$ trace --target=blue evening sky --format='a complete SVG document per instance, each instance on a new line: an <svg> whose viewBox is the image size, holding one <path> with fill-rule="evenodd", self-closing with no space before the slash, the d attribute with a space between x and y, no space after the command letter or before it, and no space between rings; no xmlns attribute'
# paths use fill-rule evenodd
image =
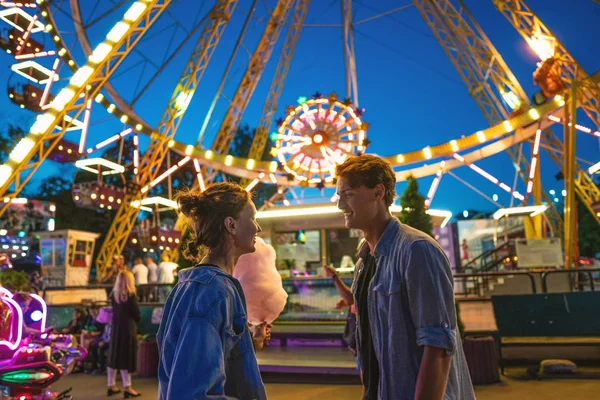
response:
<svg viewBox="0 0 600 400"><path fill-rule="evenodd" d="M404 5L410 6L390 15L356 26L355 45L360 106L365 108L364 120L370 124L368 135L372 142L369 152L381 155L395 154L445 142L487 127L487 123L446 56L415 8L408 0L353 1L355 22ZM309 96L317 91L326 94L333 92L345 97L342 31L339 26L317 26L341 24L340 0L313 0L302 32L281 97L277 118L283 116L285 105L294 104L298 96ZM599 69L600 5L588 0L576 0L568 4L560 0L531 0L527 2L590 75ZM173 19L189 30L198 16L204 14L213 2L175 1L169 15L165 14L142 40L139 51L126 59L111 81L124 99L131 100L141 75L143 85L155 71L154 66L139 64L142 54L158 66L169 50ZM466 4L519 80L529 96L538 90L531 81L537 58L507 20L495 9L491 0L468 0ZM203 77L176 136L182 142L194 144L251 3L247 0L240 2ZM208 148L211 144L248 60L248 53L253 51L268 18L267 6L272 10L276 1L259 1L242 49L238 52L222 97L218 102L202 144ZM183 49L134 107L138 114L156 126L198 35L196 35ZM496 207L450 176L444 176L431 208L447 209L456 213L466 209L492 210ZM284 30L242 120L253 127L258 123L286 30ZM94 144L118 132L123 125L108 119L105 111L94 107L88 144ZM479 162L480 166L512 187L515 174L507 155L501 154ZM28 127L33 118L32 114L13 105L5 95L0 100L0 124L15 123ZM490 196L497 192L503 205L509 205L510 196L466 167L453 172ZM596 138L578 132L577 155L592 162L599 161L599 144ZM123 13L122 8L89 28L89 36L93 47L98 43ZM74 38L72 21L58 11L56 20L79 63L84 59ZM545 154L541 160L545 189L562 189L563 182L553 179L558 170ZM23 79L10 73L11 57L3 52L0 56L0 82L15 84ZM72 174L75 168L61 167L48 160L33 184L51 174ZM84 20L88 20L95 1L81 1ZM419 179L420 191L426 195L433 177ZM579 112L578 121L593 128L592 122ZM184 34L178 27L173 43L178 43ZM109 7L107 2L93 12L98 15ZM60 78L70 78L64 68ZM517 188L524 193L524 184L519 182ZM402 191L405 184L399 183L397 191ZM76 136L68 133L67 138L78 140ZM529 155L529 145L523 149Z"/></svg>

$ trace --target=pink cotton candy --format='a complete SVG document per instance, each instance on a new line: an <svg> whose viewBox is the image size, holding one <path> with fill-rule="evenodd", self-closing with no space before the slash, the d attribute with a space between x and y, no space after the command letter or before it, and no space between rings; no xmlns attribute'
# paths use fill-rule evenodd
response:
<svg viewBox="0 0 600 400"><path fill-rule="evenodd" d="M284 309L288 295L283 288L281 277L276 268L276 253L273 247L265 243L263 239L257 237L255 246L256 252L247 254L240 257L232 275L239 280L242 286L246 299L249 323L255 325L259 324L263 322L272 323Z"/></svg>

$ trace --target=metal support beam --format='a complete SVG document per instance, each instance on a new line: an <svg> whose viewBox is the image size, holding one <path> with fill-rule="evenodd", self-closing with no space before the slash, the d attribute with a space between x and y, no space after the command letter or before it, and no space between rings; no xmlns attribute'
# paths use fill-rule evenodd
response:
<svg viewBox="0 0 600 400"><path fill-rule="evenodd" d="M498 124L509 117L510 112L502 93L512 93L522 106L529 104L526 94L504 60L466 8L461 2L461 13L457 10L449 0L413 0L414 4L440 44L466 86L470 94L490 124ZM527 174L530 168L528 160L524 157L519 157L518 145L506 151L524 182L528 181ZM547 211L550 215L549 220L553 222L553 231L561 231L562 219L556 210L552 207ZM547 203L552 204L546 193L541 189Z"/></svg>
<svg viewBox="0 0 600 400"><path fill-rule="evenodd" d="M108 233L99 252L96 263L98 276L102 276L110 266L114 255L122 253L134 224L140 209L129 205L135 204L147 196L149 189L143 189L155 179L169 150L169 144L173 138L212 55L237 4L238 0L219 0L215 5L198 41L171 96L160 122L156 133L152 135L150 144L140 161L138 180L139 188L129 191L123 200L123 205L118 209Z"/></svg>
<svg viewBox="0 0 600 400"><path fill-rule="evenodd" d="M171 0L139 0L130 7L120 22L110 31L105 40L96 47L84 66L78 69L65 88L60 91L52 102L49 110L38 116L27 135L14 148L5 164L0 166L0 198L5 199L0 205L0 216L6 211L11 199L17 196L34 173L52 151L66 131L85 110L87 100L95 97L111 75L169 4Z"/></svg>
<svg viewBox="0 0 600 400"><path fill-rule="evenodd" d="M567 99L567 103L565 107L564 132L564 165L563 170L566 194L564 205L564 214L565 228L564 240L565 268L572 268L574 264L578 264L574 258L574 243L577 237L576 226L576 214L575 210L576 204L574 193L575 193L575 182L576 130L575 126L576 122L577 101L576 94L576 83L572 85L571 92Z"/></svg>
<svg viewBox="0 0 600 400"><path fill-rule="evenodd" d="M286 36L271 84L267 98L263 107L262 115L252 142L248 157L250 159L260 160L264 152L274 116L279 104L280 97L283 89L285 80L294 54L297 42L300 36L310 2L310 0L297 0L294 10L292 23L289 27ZM243 187L249 182L245 179L241 183Z"/></svg>
<svg viewBox="0 0 600 400"><path fill-rule="evenodd" d="M271 55L276 42L284 25L291 7L292 0L279 0L274 10L254 53L251 58L241 82L232 100L211 148L216 153L223 154L228 151L239 126L242 116L246 108Z"/></svg>

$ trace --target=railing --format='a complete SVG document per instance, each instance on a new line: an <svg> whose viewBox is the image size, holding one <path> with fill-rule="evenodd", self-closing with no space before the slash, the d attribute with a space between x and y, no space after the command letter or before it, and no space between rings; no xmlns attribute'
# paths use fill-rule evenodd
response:
<svg viewBox="0 0 600 400"><path fill-rule="evenodd" d="M578 274L574 277L578 277L579 274L584 274L588 276L591 291L595 291L594 277L592 273L600 273L600 268L575 268L577 269L555 270L549 270L541 273L541 279L542 291L547 294L547 279L549 275L558 274L568 274L570 277L574 274ZM579 290L586 289L581 285L576 285L580 287Z"/></svg>
<svg viewBox="0 0 600 400"><path fill-rule="evenodd" d="M521 276L529 278L531 285L532 294L538 293L537 292L534 273L526 271L499 271L495 272L465 273L460 273L454 274L454 281L458 280L462 283L463 289L462 293L458 292L457 294L461 294L467 297L471 294L473 294L477 297L482 297L485 290L489 290L489 283L492 277L495 282L499 277L512 276ZM472 281L474 284L473 293L469 293L469 288L467 284Z"/></svg>
<svg viewBox="0 0 600 400"><path fill-rule="evenodd" d="M335 304L341 299L330 279L315 277L283 279L283 286L289 296L286 306L278 319L278 323L344 323L347 313L347 308L337 309ZM494 272L460 273L454 274L456 293L460 300L489 300L485 289L489 289L489 284L502 277L513 276L517 279L529 279L529 290L523 290L532 294L549 292L548 277L553 274L568 274L574 277L581 273L588 277L589 285L584 281L585 290L595 290L593 275L600 272L600 268L580 268L567 270L549 270L540 272L524 271L500 271ZM138 295L140 302L159 307L163 304L172 286L168 284L149 284L137 286ZM43 292L68 289L79 289L102 288L106 290L108 295L112 289L113 285L92 285L88 286L48 288ZM342 278L346 285L351 286L352 276ZM474 282L474 290L467 290L466 282ZM541 291L538 286L537 282L541 282ZM459 283L464 283L461 291ZM583 290L581 286L575 289Z"/></svg>
<svg viewBox="0 0 600 400"><path fill-rule="evenodd" d="M509 258L510 267L515 267L514 263L515 249L515 245L514 241L508 241L493 249L487 250L461 267L462 271L470 270L475 271L486 272L491 270L495 267L503 262L507 258Z"/></svg>

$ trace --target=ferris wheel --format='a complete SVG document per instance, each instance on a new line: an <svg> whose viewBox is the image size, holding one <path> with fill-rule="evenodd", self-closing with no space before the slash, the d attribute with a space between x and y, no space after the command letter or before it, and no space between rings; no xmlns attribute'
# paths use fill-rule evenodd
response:
<svg viewBox="0 0 600 400"><path fill-rule="evenodd" d="M7 162L0 167L0 193L5 200L1 213L46 159L75 165L96 176L87 183L77 185L79 200L86 196L85 206L116 210L111 230L100 252L98 263L104 268L113 256L136 237L130 237L140 209L175 208L168 195L158 199L156 188L182 169L192 173L201 189L218 171L242 177L249 191L259 182L277 185L281 196L296 186L323 188L335 183L335 166L351 155L364 153L368 145L368 126L362 119L363 110L359 106L353 32L352 1L341 0L346 94L339 99L335 94L301 97L294 106L287 107L273 135L270 131L286 100L281 98L281 90L311 3L307 0L277 0L261 11L256 0L241 12L237 0L217 0L212 3L145 0L116 2L72 0L60 2L17 0L1 3L0 17L8 26L0 38L0 46L14 60L8 94L13 103L39 114L28 135L16 145ZM595 129L572 123L579 132L599 136L596 97L597 83L579 67L576 78L571 67L577 63L536 16L515 27L541 56L534 76L542 90L533 106L501 57L464 6L448 0L412 1L444 49L461 48L463 53L447 52L491 126L438 144L386 156L400 181L411 175L418 178L434 176L427 198L430 205L441 179L458 167L467 167L509 194L514 201L526 202L533 192L539 149L544 148L556 163L562 165L564 144L546 128L565 121L564 108L569 98L576 96L582 109L593 116ZM242 27L212 102L203 105L209 111L198 138L174 139L187 110L194 107L193 97L212 57L232 19ZM248 158L229 155L234 135L280 38L285 38ZM201 146L216 101L221 97L235 56L255 21L263 22L261 34L222 119L211 146ZM516 171L524 178L525 191L501 181L477 165L480 160L505 151L519 166ZM591 210L600 200L600 194L590 177L591 170L572 163L565 172L572 189ZM497 8L513 22L525 18L515 10L530 10L523 1L498 1ZM131 155L119 150L116 162L103 159L99 153L114 145L122 149L129 145ZM517 154L513 145L531 142L533 152L530 159ZM269 136L276 141L272 160L261 160ZM176 238L157 230L144 236L165 238L164 248ZM559 230L561 218L554 211L550 218ZM107 182L111 176L125 177L117 182ZM586 84L573 86L575 80Z"/></svg>

